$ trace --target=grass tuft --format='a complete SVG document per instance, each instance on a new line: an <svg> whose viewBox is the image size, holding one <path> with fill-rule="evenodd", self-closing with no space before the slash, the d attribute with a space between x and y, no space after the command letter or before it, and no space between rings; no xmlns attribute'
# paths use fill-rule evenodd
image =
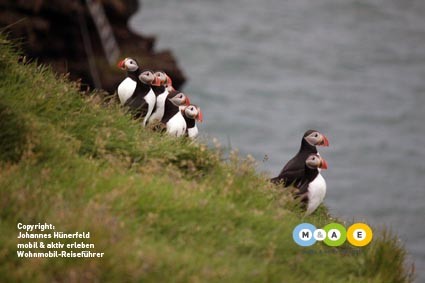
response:
<svg viewBox="0 0 425 283"><path fill-rule="evenodd" d="M12 109L9 108L4 105L0 104L0 160L4 162L18 162L22 155L27 143L26 134L25 121L14 113Z"/></svg>

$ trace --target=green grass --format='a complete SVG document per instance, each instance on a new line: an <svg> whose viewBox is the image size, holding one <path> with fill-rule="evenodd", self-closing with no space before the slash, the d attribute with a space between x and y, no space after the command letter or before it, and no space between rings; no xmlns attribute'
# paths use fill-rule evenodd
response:
<svg viewBox="0 0 425 283"><path fill-rule="evenodd" d="M306 219L287 193L271 185L263 175L256 173L252 160L240 158L235 153L225 160L218 149L210 149L202 144L193 143L186 139L175 139L142 128L114 103L103 103L96 94L83 95L79 92L77 84L53 73L49 68L32 63L18 63L19 57L11 43L1 36L0 61L0 282L386 282L412 282L412 275L405 263L405 251L397 238L389 233L376 234L373 242L367 248L355 249L347 244L333 249L320 243L308 248L300 248L292 240L292 230L300 222L309 222L321 227L336 220L329 216L324 206ZM46 222L54 224L57 230L67 232L90 231L92 236L88 242L95 244L95 250L106 253L102 259L31 258L23 259L17 257L17 222L29 224ZM61 242L74 242L70 239Z"/></svg>

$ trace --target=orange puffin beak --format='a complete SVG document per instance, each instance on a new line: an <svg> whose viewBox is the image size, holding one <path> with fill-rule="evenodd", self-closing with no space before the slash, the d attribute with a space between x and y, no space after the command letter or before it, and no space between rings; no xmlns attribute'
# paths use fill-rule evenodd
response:
<svg viewBox="0 0 425 283"><path fill-rule="evenodd" d="M123 70L125 70L125 59L120 61L119 61L117 65L117 67Z"/></svg>
<svg viewBox="0 0 425 283"><path fill-rule="evenodd" d="M199 109L199 112L197 118L198 121L201 122L203 121L203 115L201 109Z"/></svg>
<svg viewBox="0 0 425 283"><path fill-rule="evenodd" d="M160 79L159 78L155 76L153 81L152 81L151 85L156 86L160 86L161 84Z"/></svg>
<svg viewBox="0 0 425 283"><path fill-rule="evenodd" d="M324 170L328 169L328 165L325 159L321 158L321 163L319 168L324 169Z"/></svg>
<svg viewBox="0 0 425 283"><path fill-rule="evenodd" d="M323 139L321 143L319 145L327 147L329 146L329 142L326 136L324 135L323 134Z"/></svg>
<svg viewBox="0 0 425 283"><path fill-rule="evenodd" d="M192 103L190 103L190 100L186 95L185 104L187 106L188 106Z"/></svg>

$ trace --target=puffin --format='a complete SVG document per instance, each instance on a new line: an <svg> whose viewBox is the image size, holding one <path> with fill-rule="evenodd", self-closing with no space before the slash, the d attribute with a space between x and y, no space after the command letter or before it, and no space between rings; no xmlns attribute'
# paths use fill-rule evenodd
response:
<svg viewBox="0 0 425 283"><path fill-rule="evenodd" d="M137 62L135 59L128 57L118 62L117 67L127 72L127 77L120 83L117 89L118 96L120 101L121 105L124 105L127 100L133 95L136 89L139 80L138 78L141 73L141 71Z"/></svg>
<svg viewBox="0 0 425 283"><path fill-rule="evenodd" d="M304 133L302 140L300 148L298 152L283 168L277 177L272 178L271 181L272 183L277 184L283 183L285 188L299 181L305 174L305 161L310 154L318 154L316 146L329 146L329 142L326 136L316 130L309 130Z"/></svg>
<svg viewBox="0 0 425 283"><path fill-rule="evenodd" d="M154 110L156 103L156 96L152 87L149 92L143 96L139 95L135 97L128 100L132 102L137 106L138 106L141 111L141 116L144 116L143 125L145 127L147 123ZM158 79L154 75L151 71L148 70L143 72L139 76L139 80L143 86L143 88L148 87L152 85L158 85L159 83ZM140 100L143 98L143 101Z"/></svg>
<svg viewBox="0 0 425 283"><path fill-rule="evenodd" d="M127 72L127 76L120 84L117 89L118 95L121 105L129 107L134 113L134 117L138 118L141 116L145 116L143 123L145 127L148 118L152 112L155 105L156 98L150 86L149 85L158 81L151 71L141 71L136 60L128 57L119 62L117 66Z"/></svg>
<svg viewBox="0 0 425 283"><path fill-rule="evenodd" d="M182 136L186 133L187 125L184 117L181 111L179 106L175 105L170 99L166 99L164 105L164 114L160 122L166 126L166 132L171 135L174 136L178 137Z"/></svg>
<svg viewBox="0 0 425 283"><path fill-rule="evenodd" d="M313 213L318 207L322 202L326 194L326 184L325 180L318 169L322 169L326 170L328 167L326 160L316 153L315 155L314 153L309 155L305 161L305 172L304 177L300 179L298 183L294 184L297 189L298 187L298 191L295 196L300 199L303 205L305 205L306 211L305 216L309 215Z"/></svg>
<svg viewBox="0 0 425 283"><path fill-rule="evenodd" d="M198 135L199 132L195 120L202 122L203 120L203 115L201 109L197 105L191 104L192 105L184 106L180 106L180 109L186 122L187 127L185 135L192 139L195 139Z"/></svg>
<svg viewBox="0 0 425 283"><path fill-rule="evenodd" d="M168 80L169 77L163 72L159 71L157 71L154 75L156 79L156 84L152 86L154 92L156 97L156 101L155 108L153 112L148 121L149 124L156 122L161 121L164 114L165 104L165 102L169 93L169 89L168 86L170 83Z"/></svg>

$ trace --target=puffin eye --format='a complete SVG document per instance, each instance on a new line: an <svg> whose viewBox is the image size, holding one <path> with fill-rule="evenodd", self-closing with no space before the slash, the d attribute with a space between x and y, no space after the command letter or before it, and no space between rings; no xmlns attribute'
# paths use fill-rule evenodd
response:
<svg viewBox="0 0 425 283"><path fill-rule="evenodd" d="M317 132L315 135L316 139L318 136Z"/></svg>

